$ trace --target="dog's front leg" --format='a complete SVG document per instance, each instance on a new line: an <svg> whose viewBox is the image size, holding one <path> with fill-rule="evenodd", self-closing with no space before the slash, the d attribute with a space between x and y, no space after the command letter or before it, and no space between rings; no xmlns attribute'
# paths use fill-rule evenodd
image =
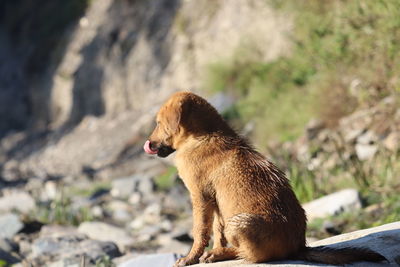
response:
<svg viewBox="0 0 400 267"><path fill-rule="evenodd" d="M199 262L199 258L203 253L210 239L213 218L214 206L214 202L208 199L201 193L199 195L195 194L191 194L193 209L193 234L194 242L189 254L185 257L178 259L174 266L175 267L185 266L195 264Z"/></svg>

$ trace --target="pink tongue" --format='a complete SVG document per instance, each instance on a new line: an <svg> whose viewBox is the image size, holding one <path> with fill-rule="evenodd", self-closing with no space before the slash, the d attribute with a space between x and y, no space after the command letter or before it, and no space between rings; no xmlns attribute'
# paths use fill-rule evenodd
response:
<svg viewBox="0 0 400 267"><path fill-rule="evenodd" d="M143 147L145 152L148 154L157 154L158 151L156 150L152 150L150 147L150 142L151 141L147 140L144 145L144 147Z"/></svg>

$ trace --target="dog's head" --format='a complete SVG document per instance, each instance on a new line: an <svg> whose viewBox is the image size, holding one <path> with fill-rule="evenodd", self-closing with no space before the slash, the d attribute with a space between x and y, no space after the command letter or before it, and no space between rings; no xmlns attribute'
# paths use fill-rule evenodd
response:
<svg viewBox="0 0 400 267"><path fill-rule="evenodd" d="M230 129L214 108L204 99L190 92L178 92L173 95L160 109L156 117L157 125L144 146L145 152L149 154L156 154L161 157L165 157L174 152L190 136L200 136L226 128Z"/></svg>

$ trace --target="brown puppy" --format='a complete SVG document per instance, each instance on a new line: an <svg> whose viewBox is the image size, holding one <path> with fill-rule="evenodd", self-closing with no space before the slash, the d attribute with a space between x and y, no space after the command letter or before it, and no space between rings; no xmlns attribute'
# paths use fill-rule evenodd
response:
<svg viewBox="0 0 400 267"><path fill-rule="evenodd" d="M332 264L341 264L361 260L380 261L386 259L379 254L365 249L348 248L337 250L322 248L308 248L305 244L306 216L283 172L248 145L246 141L236 134L209 103L197 95L187 92L180 92L173 95L161 108L157 116L157 126L143 147L147 153L165 157L176 150L176 163L179 173L190 193L193 207L193 232L194 242L192 248L187 256L178 260L174 266L184 266L202 262L212 262L238 258L242 258L252 262L263 262L282 259L300 259ZM212 231L214 236L213 249L204 253L205 248L208 244ZM227 243L232 245L227 248Z"/></svg>

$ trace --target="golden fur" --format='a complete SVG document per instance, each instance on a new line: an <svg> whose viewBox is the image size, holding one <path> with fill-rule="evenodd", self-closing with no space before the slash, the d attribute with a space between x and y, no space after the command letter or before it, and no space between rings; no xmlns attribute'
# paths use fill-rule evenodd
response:
<svg viewBox="0 0 400 267"><path fill-rule="evenodd" d="M211 262L239 258L252 262L263 262L282 259L295 258L334 263L345 261L354 261L351 257L333 262L325 256L330 252L315 250L310 254L305 242L306 218L305 213L290 186L285 174L263 156L257 152L242 138L234 132L211 105L201 97L188 92L180 92L173 95L161 108L157 115L157 126L149 138L149 151L163 157L176 150L176 164L179 174L190 193L193 207L193 232L194 242L192 248L187 256L178 260L174 266L184 266L202 262ZM213 248L209 251L204 252L213 232L214 238ZM333 261L340 258L340 250L334 250ZM373 252L366 251L376 256ZM231 246L227 247L228 242Z"/></svg>

